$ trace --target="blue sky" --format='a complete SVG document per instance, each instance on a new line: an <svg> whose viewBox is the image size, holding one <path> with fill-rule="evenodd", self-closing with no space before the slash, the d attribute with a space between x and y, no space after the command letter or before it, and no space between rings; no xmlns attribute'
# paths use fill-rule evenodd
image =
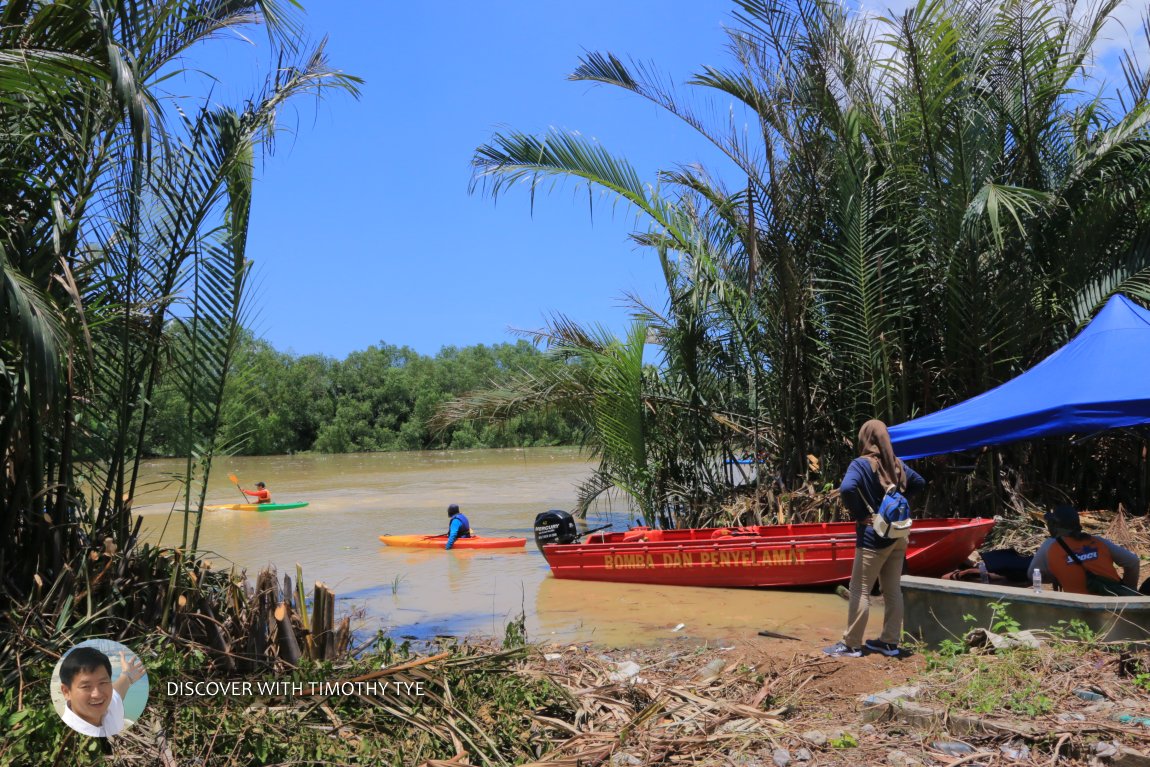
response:
<svg viewBox="0 0 1150 767"><path fill-rule="evenodd" d="M501 0L485 3L313 2L306 2L306 25L316 40L327 34L331 64L365 79L361 100L334 93L317 106L309 101L285 115L292 132L279 137L274 155L258 168L248 255L256 262L253 329L282 351L338 357L383 342L434 354L443 346L515 341L509 328L538 329L553 312L620 330L628 323L622 295L630 291L659 306L664 294L656 255L636 248L625 235L638 225L632 212L599 198L591 216L586 194L569 185L537 198L533 215L527 192L517 190L497 200L469 191L472 152L500 129L540 133L551 127L579 131L634 162L644 180L654 182L656 169L713 158L694 132L654 105L616 89L566 81L584 51L606 50L654 63L678 84L704 65L727 63L725 25L732 25L732 3L640 0L570 4ZM206 67L226 73L214 95L231 100L268 70L262 52L234 39L201 56Z"/></svg>
<svg viewBox="0 0 1150 767"><path fill-rule="evenodd" d="M537 197L533 214L525 188L493 200L482 193L469 194L472 152L500 129L542 133L552 127L578 131L633 162L644 180L654 183L656 170L701 161L721 177L730 169L696 133L660 108L622 90L566 80L585 51L609 51L652 64L679 86L704 65L729 64L724 27L733 24L734 2L685 0L588 0L576 5L530 0L427 4L372 0L306 1L305 25L316 40L326 35L331 64L365 80L360 101L336 92L320 103L304 102L283 117L291 131L279 137L275 154L259 167L248 249L256 267L252 329L282 351L338 357L381 343L407 345L427 355L443 347L516 341L511 329L538 329L554 312L621 331L629 321L623 294L634 293L660 307L665 294L655 254L632 245L626 233L647 226L633 212L597 195L592 218L586 192L569 185ZM259 48L234 37L198 53L205 67L224 74L213 95L233 103L266 76L268 62ZM1139 5L1126 3L1103 39L1118 46L1137 36ZM867 14L902 12L910 0L858 3ZM1117 69L1103 42L1103 69ZM261 32L245 31L256 42Z"/></svg>

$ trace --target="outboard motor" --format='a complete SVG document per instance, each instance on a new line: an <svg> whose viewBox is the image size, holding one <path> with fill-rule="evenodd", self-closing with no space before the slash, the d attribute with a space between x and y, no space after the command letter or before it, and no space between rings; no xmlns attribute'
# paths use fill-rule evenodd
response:
<svg viewBox="0 0 1150 767"><path fill-rule="evenodd" d="M549 511L538 514L534 523L534 535L537 546L541 548L547 544L569 544L578 540L579 534L575 521L568 512L561 510L549 510Z"/></svg>

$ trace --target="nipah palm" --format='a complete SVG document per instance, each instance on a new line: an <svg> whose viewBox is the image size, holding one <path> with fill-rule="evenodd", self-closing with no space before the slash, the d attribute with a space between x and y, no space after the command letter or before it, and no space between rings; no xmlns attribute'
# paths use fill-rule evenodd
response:
<svg viewBox="0 0 1150 767"><path fill-rule="evenodd" d="M532 190L567 178L633 205L650 226L635 239L658 249L667 269L669 326L707 318L692 348L665 346L657 380L686 401L708 402L716 412L738 411L725 435L694 427L712 462L728 444L760 436L778 481L793 488L811 470L805 454L822 454L824 470L841 471L859 422L875 416L895 423L986 390L1051 352L1115 290L1150 300L1150 258L1145 195L1148 182L1147 75L1127 55L1125 82L1109 88L1094 78L1091 58L1117 1L1084 8L1047 2L923 2L893 18L863 19L834 2L773 3L742 0L729 33L733 65L705 68L688 83L697 99L685 98L650 69L605 52L586 55L571 79L615 86L652 101L691 125L726 158L725 168L676 168L660 174L658 187L645 186L627 163L584 136L554 130L541 137L502 132L475 152L475 182L495 197L520 182ZM721 403L710 398L714 385L675 373L678 366L708 370L729 378ZM728 120L709 120L705 102L718 102ZM705 348L703 368L691 360Z"/></svg>
<svg viewBox="0 0 1150 767"><path fill-rule="evenodd" d="M37 570L50 578L87 546L110 536L122 550L133 542L130 511L152 392L163 371L179 380L187 401L188 472L183 503L195 525L185 531L185 543L194 547L210 456L215 452L221 392L242 317L248 264L245 249L255 156L273 134L276 114L287 99L331 85L355 91L355 79L329 69L321 50L300 52L302 30L289 4L274 1L145 3L126 0L19 2L0 7L0 140L6 160L0 171L1 330L3 337L0 440L6 463L1 521L0 571L13 573L7 588L22 589ZM280 63L266 91L238 111L206 103L188 111L165 95L189 51L203 41L236 27L266 23L272 52ZM183 326L182 343L168 343L173 323ZM82 485L92 494L87 503L78 495Z"/></svg>

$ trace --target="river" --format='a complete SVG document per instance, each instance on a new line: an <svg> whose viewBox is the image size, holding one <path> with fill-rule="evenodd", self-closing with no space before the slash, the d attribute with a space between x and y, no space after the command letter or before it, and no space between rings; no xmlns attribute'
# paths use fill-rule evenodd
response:
<svg viewBox="0 0 1150 767"><path fill-rule="evenodd" d="M394 636L419 639L474 634L502 636L507 622L524 612L529 640L590 643L608 646L636 646L679 637L720 641L749 636L763 628L817 642L837 637L845 622L846 604L833 593L669 587L556 580L531 539L535 514L550 509L571 509L578 484L588 477L593 464L571 447L524 449L217 458L208 496L208 504L238 503L241 495L227 478L233 472L247 488L265 480L275 502L308 501L307 508L272 512L206 511L199 545L217 569L233 565L253 578L257 570L271 564L294 577L298 562L309 591L314 581L321 580L336 592L341 609L355 612L359 631L371 634L382 628ZM446 507L457 502L478 534L492 536L515 535L529 538L526 550L491 552L393 549L377 541L380 534L427 534L447 531ZM167 478L183 470L181 460L147 461L135 508L144 515L144 541L176 546L181 542L182 517L169 511L177 505L178 487ZM591 527L612 522L620 529L627 527L628 515L605 506L588 517Z"/></svg>

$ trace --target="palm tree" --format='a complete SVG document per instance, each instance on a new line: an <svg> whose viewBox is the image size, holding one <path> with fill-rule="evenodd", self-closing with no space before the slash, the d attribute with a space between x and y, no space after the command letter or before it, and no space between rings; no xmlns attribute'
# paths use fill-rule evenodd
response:
<svg viewBox="0 0 1150 767"><path fill-rule="evenodd" d="M1048 354L1116 290L1150 301L1150 258L1145 197L1148 180L1147 74L1126 56L1126 82L1107 93L1086 65L1118 0L1080 10L1050 2L923 1L900 16L872 21L850 13L842 3L810 0L792 4L739 0L730 37L733 66L705 68L688 83L693 90L735 105L746 122L712 125L658 74L607 52L586 55L570 79L618 87L654 102L692 126L730 161L729 168L665 170L657 188L644 186L628 163L579 135L500 133L475 152L475 185L496 197L515 185L565 179L603 189L641 211L650 227L634 237L678 267L667 270L668 323L696 343L664 345L657 386L673 388L681 401L708 402L715 412L735 412L726 435L691 426L712 457L748 434L766 441L774 471L785 487L797 487L809 472L808 453L823 454L823 469L838 469L851 452L848 439L862 420L878 416L894 423L983 391ZM679 372L705 368L730 382L721 405L714 398L714 384ZM704 348L708 363L698 369L693 361ZM739 179L731 188L715 179Z"/></svg>
<svg viewBox="0 0 1150 767"><path fill-rule="evenodd" d="M0 571L10 575L4 590L25 594L34 575L52 579L92 542L110 537L124 551L134 542L130 512L152 393L163 370L177 379L187 401L188 462L185 544L195 547L210 457L217 451L220 399L244 315L245 251L254 159L274 133L276 113L288 99L332 86L355 92L356 79L329 69L321 47L301 51L302 30L289 4L273 0L145 3L128 0L7 3L0 11L0 112L6 129L0 138L5 163L0 171L0 336L6 339L0 359L0 442L6 465L0 521ZM266 23L273 56L281 62L267 88L238 111L205 103L197 111L167 103L160 86L180 70L185 52L230 28ZM175 322L187 343L168 343ZM90 502L80 494L81 481L91 491Z"/></svg>

